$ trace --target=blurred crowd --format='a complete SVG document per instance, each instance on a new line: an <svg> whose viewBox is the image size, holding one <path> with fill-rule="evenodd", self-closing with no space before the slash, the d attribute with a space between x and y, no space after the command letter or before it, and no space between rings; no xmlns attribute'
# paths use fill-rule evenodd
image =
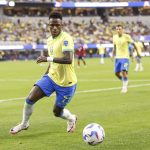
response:
<svg viewBox="0 0 150 150"><path fill-rule="evenodd" d="M23 16L21 17L30 16L36 16L34 17L41 16L48 16L51 11L56 10L60 12L63 16L99 16L103 15L114 16L131 16L146 15L146 16L150 15L150 7L129 7L125 8L121 7L111 8L67 8L65 9L61 8L43 7L5 7L3 10L4 15L9 16Z"/></svg>
<svg viewBox="0 0 150 150"><path fill-rule="evenodd" d="M68 32L69 33L74 37L75 41L75 42L82 41L85 43L99 43L100 41L104 43L111 43L112 41L112 35L114 34L115 30L115 25L120 24L124 25L125 31L125 32L131 34L132 37L137 37L140 35L150 35L150 28L146 25L139 21L135 22L118 22L114 20L109 20L108 22L102 23L102 21L99 17L94 19L86 20L87 21L81 20L82 21L76 20L66 20L63 22L64 26L63 25L63 30ZM48 35L49 36L50 35L49 30L48 22L44 20L40 20L36 22L32 23L32 19L26 22L22 22L19 20L16 22L11 21L7 20L3 20L0 24L0 34L1 32L0 40L1 42L5 41L10 42L21 42L27 44L42 44L46 43Z"/></svg>
<svg viewBox="0 0 150 150"><path fill-rule="evenodd" d="M42 54L38 51L30 50L32 51L26 51L28 50L24 51L10 50L6 50L8 51L0 51L0 61L9 60L30 60L37 59L38 56Z"/></svg>

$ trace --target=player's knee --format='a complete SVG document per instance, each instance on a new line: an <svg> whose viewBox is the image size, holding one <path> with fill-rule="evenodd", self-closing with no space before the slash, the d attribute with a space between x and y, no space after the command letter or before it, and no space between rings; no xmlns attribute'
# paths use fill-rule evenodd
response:
<svg viewBox="0 0 150 150"><path fill-rule="evenodd" d="M62 113L62 110L54 108L53 111L54 116L56 117L60 117Z"/></svg>
<svg viewBox="0 0 150 150"><path fill-rule="evenodd" d="M118 77L120 74L117 72L114 74Z"/></svg>
<svg viewBox="0 0 150 150"><path fill-rule="evenodd" d="M53 109L53 113L55 117L60 117L61 115L61 113L54 110Z"/></svg>

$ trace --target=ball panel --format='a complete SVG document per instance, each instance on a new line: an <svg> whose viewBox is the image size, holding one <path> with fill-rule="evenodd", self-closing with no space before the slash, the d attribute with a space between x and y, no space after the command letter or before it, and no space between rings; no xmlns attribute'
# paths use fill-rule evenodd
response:
<svg viewBox="0 0 150 150"><path fill-rule="evenodd" d="M83 139L87 144L92 145L96 145L102 142L103 142L105 136L105 132L103 128L103 127L96 123L90 123L92 124L88 124L83 130Z"/></svg>

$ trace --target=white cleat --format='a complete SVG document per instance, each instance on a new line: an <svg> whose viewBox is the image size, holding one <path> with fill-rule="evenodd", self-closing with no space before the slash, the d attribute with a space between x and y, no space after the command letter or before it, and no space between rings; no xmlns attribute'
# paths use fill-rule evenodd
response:
<svg viewBox="0 0 150 150"><path fill-rule="evenodd" d="M68 126L67 127L67 132L71 132L70 133L74 132L76 127L77 118L74 114L74 120L70 121L67 122Z"/></svg>
<svg viewBox="0 0 150 150"><path fill-rule="evenodd" d="M140 69L140 71L143 71L143 69Z"/></svg>
<svg viewBox="0 0 150 150"><path fill-rule="evenodd" d="M127 88L122 88L121 93L127 93Z"/></svg>
<svg viewBox="0 0 150 150"><path fill-rule="evenodd" d="M29 124L26 125L20 124L10 129L10 133L12 134L16 134L21 131L23 130L27 130L29 126Z"/></svg>

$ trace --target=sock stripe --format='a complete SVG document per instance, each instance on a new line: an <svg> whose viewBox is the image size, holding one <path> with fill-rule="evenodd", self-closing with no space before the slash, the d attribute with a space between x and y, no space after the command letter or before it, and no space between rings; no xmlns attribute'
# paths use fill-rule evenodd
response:
<svg viewBox="0 0 150 150"><path fill-rule="evenodd" d="M33 105L34 103L34 102L28 99L26 99L26 103L30 105Z"/></svg>
<svg viewBox="0 0 150 150"><path fill-rule="evenodd" d="M123 77L123 81L127 81L129 79L127 77Z"/></svg>

